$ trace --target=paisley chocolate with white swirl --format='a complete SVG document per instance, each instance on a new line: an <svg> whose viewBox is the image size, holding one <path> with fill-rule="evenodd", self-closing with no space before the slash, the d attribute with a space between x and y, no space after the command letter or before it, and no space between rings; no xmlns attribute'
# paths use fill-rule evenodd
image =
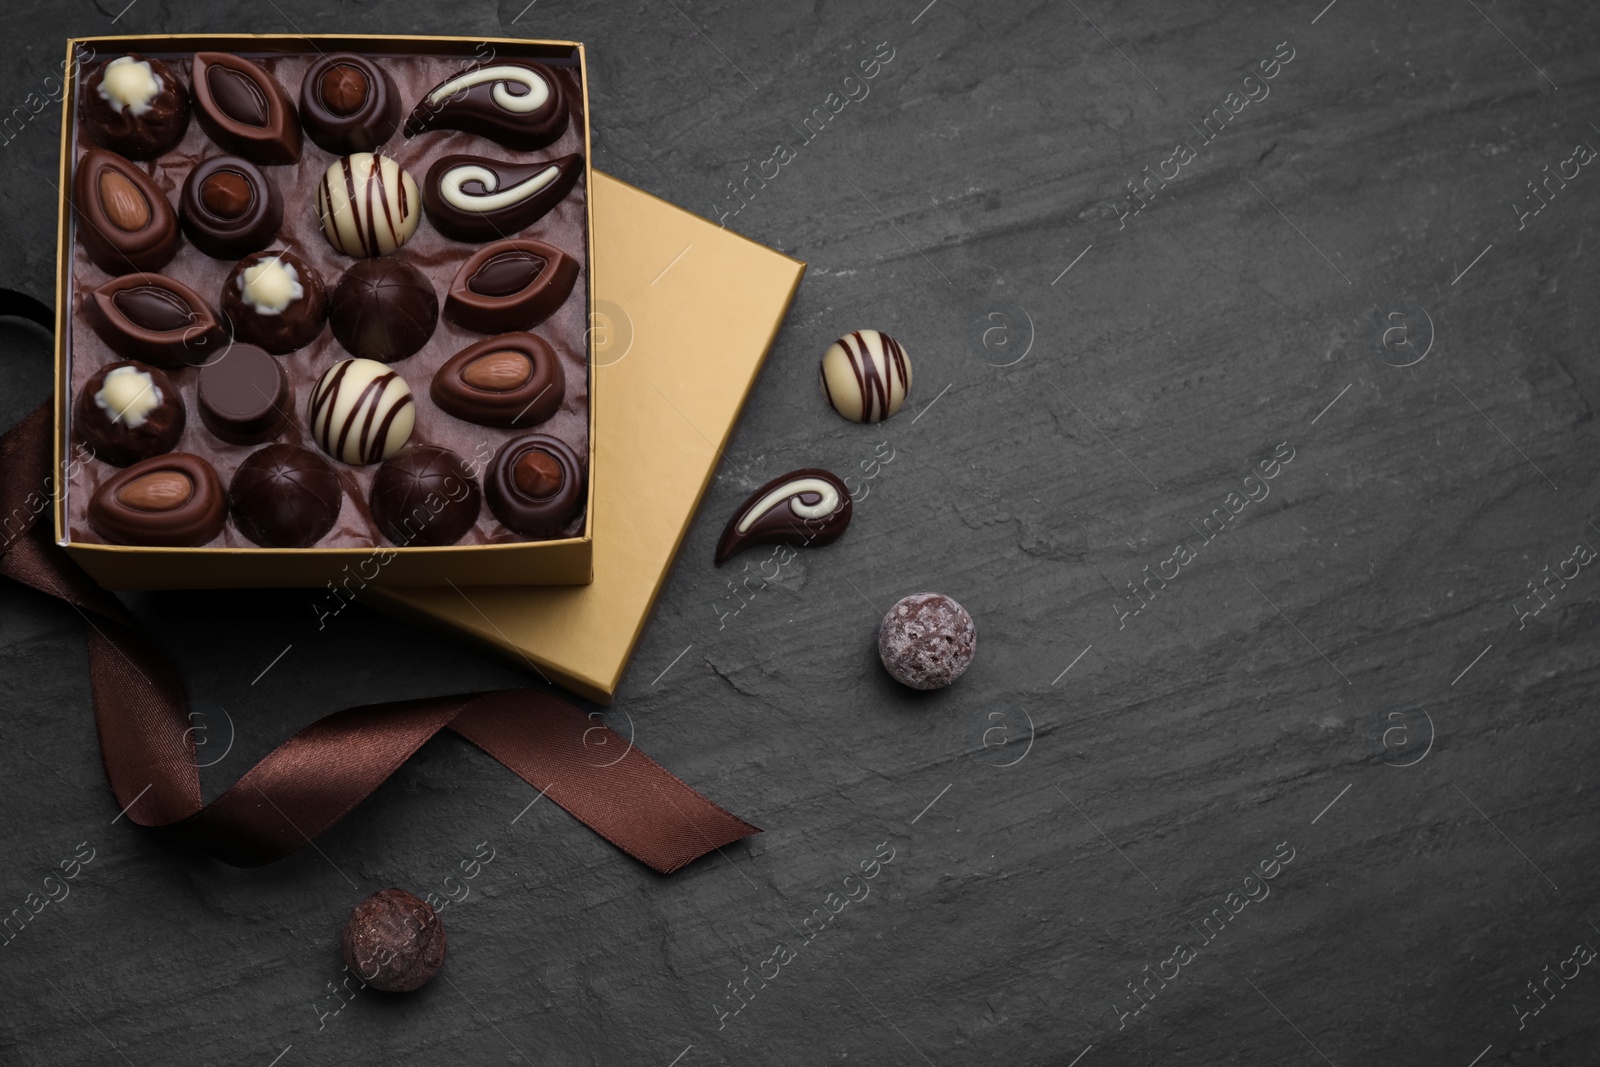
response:
<svg viewBox="0 0 1600 1067"><path fill-rule="evenodd" d="M506 61L473 68L451 76L425 95L408 118L404 131L407 138L432 130L451 129L482 135L516 151L532 151L548 146L561 136L567 124L568 108L562 80L550 67L531 61Z"/></svg>
<svg viewBox="0 0 1600 1067"><path fill-rule="evenodd" d="M378 462L398 452L410 437L415 421L415 406L410 386L384 363L366 359L347 359L334 364L319 380L309 400L307 420L315 440L327 454L346 463L358 465Z"/></svg>
<svg viewBox="0 0 1600 1067"><path fill-rule="evenodd" d="M318 186L316 207L324 234L336 250L356 258L387 255L406 243L416 231L420 216L420 201L415 180L391 158L363 152L341 158L329 166Z"/></svg>
<svg viewBox="0 0 1600 1067"><path fill-rule="evenodd" d="M912 367L905 349L891 337L876 330L857 330L837 341L824 353L819 370L819 384L830 405L842 416L856 422L875 423L891 417L901 409L912 383Z"/></svg>
<svg viewBox="0 0 1600 1067"><path fill-rule="evenodd" d="M428 219L438 231L459 241L482 241L511 236L538 221L567 196L582 172L584 159L577 153L546 162L526 163L499 161L479 156L459 154L443 156L430 167L424 182L423 203Z"/></svg>
<svg viewBox="0 0 1600 1067"><path fill-rule="evenodd" d="M853 510L852 498L844 483L832 473L821 469L800 469L776 478L754 492L730 519L717 546L715 564L720 566L743 549L760 544L783 543L801 546L826 545L838 539L849 526Z"/></svg>

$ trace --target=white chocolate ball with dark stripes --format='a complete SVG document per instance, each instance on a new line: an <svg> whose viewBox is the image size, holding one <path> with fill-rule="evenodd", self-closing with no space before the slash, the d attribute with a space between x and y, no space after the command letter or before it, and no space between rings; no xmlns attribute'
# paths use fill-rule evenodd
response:
<svg viewBox="0 0 1600 1067"><path fill-rule="evenodd" d="M912 385L912 367L905 349L891 337L876 330L857 330L839 339L824 353L819 370L819 382L824 395L832 407L845 418L862 423L880 422L896 414L903 405Z"/></svg>
<svg viewBox="0 0 1600 1067"><path fill-rule="evenodd" d="M405 244L417 230L421 209L421 198L415 180L392 158L362 152L339 159L329 166L318 185L316 206L322 228L331 245L340 252L356 258L387 255Z"/></svg>
<svg viewBox="0 0 1600 1067"><path fill-rule="evenodd" d="M322 375L310 397L307 417L313 438L326 454L354 466L375 463L396 454L406 443L414 428L415 406L410 386L385 363L358 358L337 362Z"/></svg>

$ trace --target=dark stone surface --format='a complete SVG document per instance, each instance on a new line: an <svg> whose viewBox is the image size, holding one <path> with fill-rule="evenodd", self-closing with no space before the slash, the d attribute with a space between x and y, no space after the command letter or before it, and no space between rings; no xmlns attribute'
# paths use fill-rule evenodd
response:
<svg viewBox="0 0 1600 1067"><path fill-rule="evenodd" d="M1586 566L1535 616L1528 583L1584 542L1596 547L1596 226L1600 179L1588 166L1520 229L1514 200L1581 141L1600 148L1594 60L1600 9L1585 1L1217 4L875 3L574 3L192 4L12 4L0 97L15 107L57 70L66 34L169 31L530 33L589 42L597 165L698 212L730 210L727 183L789 141L795 156L728 224L810 261L811 270L609 721L689 782L768 832L665 879L626 859L465 743L438 739L316 846L263 870L232 870L117 821L91 727L81 618L58 602L0 585L0 910L19 906L83 842L93 861L0 952L0 1061L71 1064L1063 1064L1578 1064L1597 1058L1597 973L1586 966L1534 1016L1527 982L1594 943L1597 574ZM305 722L350 704L519 683L518 674L357 606L317 627L307 594L139 595L131 603L184 668L205 725L208 797ZM726 513L774 473L816 464L865 486L847 538L799 557L745 603L709 561ZM361 990L338 1001L340 924L357 900L389 884L446 897L451 957L439 980L404 998ZM50 296L59 113L52 106L4 134L0 277ZM871 643L883 608L921 588L948 592L976 617L981 654L951 690L913 695L883 675ZM814 362L840 332L867 325L893 332L917 362L908 409L880 427L850 426L825 410ZM1117 222L1122 183L1159 163L1285 39L1296 57L1140 215ZM48 345L7 325L0 417L9 426L48 391ZM1285 841L1295 859L1208 945L1197 925ZM808 145L796 129L881 41L895 57ZM1294 459L1209 543L1195 528L1283 441ZM884 843L894 859L810 942L800 924ZM1198 553L1139 615L1117 618L1129 580L1157 570L1182 538ZM1182 943L1197 953L1136 1017L1127 987ZM743 969L779 974L718 1028ZM1387 311L1405 313L1414 351L1375 343Z"/></svg>

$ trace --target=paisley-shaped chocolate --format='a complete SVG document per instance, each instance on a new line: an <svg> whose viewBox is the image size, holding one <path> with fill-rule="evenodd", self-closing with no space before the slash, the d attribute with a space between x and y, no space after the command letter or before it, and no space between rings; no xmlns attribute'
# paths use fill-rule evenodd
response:
<svg viewBox="0 0 1600 1067"><path fill-rule="evenodd" d="M563 80L550 68L538 62L521 60L497 62L468 69L450 76L423 97L406 122L405 135L408 139L429 130L452 129L484 136L517 151L533 151L547 146L562 136L567 124L568 109Z"/></svg>
<svg viewBox="0 0 1600 1067"><path fill-rule="evenodd" d="M302 149L302 133L296 107L276 80L257 64L229 53L196 52L192 60L191 77L197 120L213 141L227 151L267 166L298 162Z"/></svg>
<svg viewBox="0 0 1600 1067"><path fill-rule="evenodd" d="M465 421L481 425L507 428L528 427L544 422L559 409L566 395L565 373L554 349L543 339L531 333L512 333L481 340L453 356L436 373L431 384L431 396L438 408Z"/></svg>
<svg viewBox="0 0 1600 1067"><path fill-rule="evenodd" d="M452 283L445 303L444 316L466 328L487 334L531 329L552 315L570 295L580 270L576 259L553 246L528 238L509 238L482 247L464 262Z"/></svg>
<svg viewBox="0 0 1600 1067"><path fill-rule="evenodd" d="M308 69L301 86L300 113L305 131L318 146L335 155L374 151L391 137L398 127L400 118L400 97L391 76L369 58L342 51L322 56Z"/></svg>
<svg viewBox="0 0 1600 1067"><path fill-rule="evenodd" d="M275 240L283 218L283 202L276 184L253 164L238 156L217 156L202 162L191 170L184 183L179 202L183 230L193 244L208 256L220 259L237 259L268 246Z"/></svg>
<svg viewBox="0 0 1600 1067"><path fill-rule="evenodd" d="M72 187L77 231L92 262L112 275L156 270L168 263L177 251L179 235L176 215L164 195L141 169L115 153L98 148L89 150L79 162Z"/></svg>
<svg viewBox="0 0 1600 1067"><path fill-rule="evenodd" d="M457 240L476 242L512 236L536 222L566 197L583 171L583 156L575 154L540 163L523 163L493 160L485 157L460 154L443 156L431 166L424 181L423 204L428 218L437 230Z"/></svg>
<svg viewBox="0 0 1600 1067"><path fill-rule="evenodd" d="M838 539L850 524L853 508L851 495L842 481L832 473L819 469L800 469L778 477L755 491L729 520L716 549L715 564L720 566L743 549L759 544L784 543L799 546L825 545Z"/></svg>
<svg viewBox="0 0 1600 1067"><path fill-rule="evenodd" d="M118 354L168 368L201 364L223 352L229 339L217 316L200 295L181 282L160 274L138 273L115 278L84 296L82 309L86 319L101 338Z"/></svg>
<svg viewBox="0 0 1600 1067"><path fill-rule="evenodd" d="M115 544L169 547L196 547L206 544L221 532L226 515L226 498L220 481L212 466L200 457L185 453L168 453L137 462L104 482L91 498L88 508L88 522L105 539Z"/></svg>
<svg viewBox="0 0 1600 1067"><path fill-rule="evenodd" d="M532 434L510 441L500 449L486 475L486 489L491 511L509 529L532 537L548 537L558 534L581 510L585 502L583 466L576 452L566 443L549 434Z"/></svg>
<svg viewBox="0 0 1600 1067"><path fill-rule="evenodd" d="M92 69L80 95L84 130L94 143L134 160L152 159L177 145L186 130L190 114L189 92L163 61L136 54L122 55Z"/></svg>

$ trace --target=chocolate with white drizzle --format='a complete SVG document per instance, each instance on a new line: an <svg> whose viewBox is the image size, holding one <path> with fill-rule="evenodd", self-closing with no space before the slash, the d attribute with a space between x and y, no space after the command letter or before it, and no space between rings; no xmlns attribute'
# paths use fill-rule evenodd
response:
<svg viewBox="0 0 1600 1067"><path fill-rule="evenodd" d="M574 154L545 162L521 163L495 160L480 156L457 154L442 157L429 168L424 183L423 203L428 219L438 231L456 240L472 242L512 236L536 222L566 197L583 171L583 155Z"/></svg>
<svg viewBox="0 0 1600 1067"><path fill-rule="evenodd" d="M912 367L905 349L889 335L869 329L855 331L836 341L824 354L819 369L819 385L830 405L842 416L855 422L876 423L893 416L901 409L912 385Z"/></svg>
<svg viewBox="0 0 1600 1067"><path fill-rule="evenodd" d="M761 544L784 543L803 547L826 545L841 537L850 523L853 510L851 495L842 481L832 473L821 469L799 469L774 479L754 492L730 519L717 546L715 564L719 567L745 548Z"/></svg>
<svg viewBox="0 0 1600 1067"><path fill-rule="evenodd" d="M373 464L398 452L409 438L414 427L415 406L409 385L384 363L366 359L347 359L334 364L324 373L311 394L306 420L318 445L329 455L351 465Z"/></svg>
<svg viewBox="0 0 1600 1067"><path fill-rule="evenodd" d="M557 141L567 126L568 107L561 79L545 65L532 61L503 61L466 70L447 78L423 97L407 120L404 132L407 139L431 130L454 129L486 137L516 151L534 151Z"/></svg>
<svg viewBox="0 0 1600 1067"><path fill-rule="evenodd" d="M335 161L325 172L317 190L316 208L325 236L336 250L356 258L388 255L408 241L415 232L420 216L420 204L415 180L391 158L362 151Z"/></svg>

